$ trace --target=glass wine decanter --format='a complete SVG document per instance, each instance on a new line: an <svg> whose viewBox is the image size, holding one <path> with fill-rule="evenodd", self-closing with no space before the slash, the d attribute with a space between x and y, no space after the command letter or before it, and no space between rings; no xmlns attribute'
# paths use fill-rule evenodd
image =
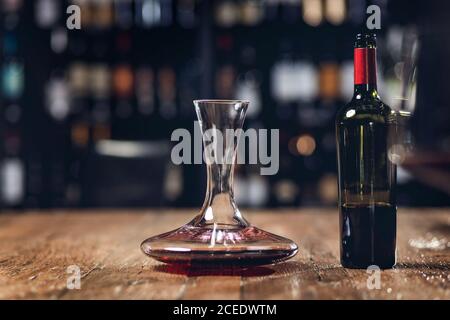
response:
<svg viewBox="0 0 450 320"><path fill-rule="evenodd" d="M203 142L205 149L204 156L207 168L207 189L204 204L198 215L191 221L185 225L175 230L149 238L141 244L142 251L147 255L161 262L185 265L234 265L245 266L269 264L289 259L297 253L298 247L293 241L260 229L251 225L242 215L234 201L233 186L233 171L237 153L237 145L248 105L248 101L228 100L195 100L194 104L202 132Z"/></svg>

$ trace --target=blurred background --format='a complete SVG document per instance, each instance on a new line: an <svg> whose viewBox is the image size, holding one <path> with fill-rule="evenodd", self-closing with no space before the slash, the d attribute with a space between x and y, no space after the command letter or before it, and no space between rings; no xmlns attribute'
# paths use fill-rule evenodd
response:
<svg viewBox="0 0 450 320"><path fill-rule="evenodd" d="M398 204L404 206L450 206L450 85L447 76L450 71L450 15L446 1L330 0L215 0L85 0L73 1L51 0L0 0L0 207L6 209L81 207L200 207L205 193L206 174L204 165L173 165L170 160L172 130L184 127L193 133L195 116L192 100L200 98L247 99L251 101L245 124L246 128L280 128L280 170L276 176L261 176L257 165L237 167L235 176L236 200L241 206L260 207L335 206L337 195L334 119L336 111L351 98L353 89L353 39L366 26L367 6L374 4L381 8L381 28L378 32L378 86L382 100L397 110L412 112L405 144L414 144L414 152L405 157L398 169ZM71 3L81 7L81 30L69 30L65 25L70 15L66 11Z"/></svg>

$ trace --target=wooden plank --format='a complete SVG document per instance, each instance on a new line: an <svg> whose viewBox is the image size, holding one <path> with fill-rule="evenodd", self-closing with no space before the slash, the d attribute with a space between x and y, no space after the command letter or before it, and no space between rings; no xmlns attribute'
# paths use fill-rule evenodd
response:
<svg viewBox="0 0 450 320"><path fill-rule="evenodd" d="M294 213L287 213L278 220L288 222L281 225L285 228L280 230L280 225L275 228L271 227L274 223L270 216L266 217L267 221L256 221L261 227L273 232L282 234L294 240L299 246L299 252L293 260L273 267L274 274L269 277L265 277L261 279L244 279L244 298L253 299L264 299L268 298L279 299L331 299L343 296L350 298L359 298L358 294L353 290L348 289L344 291L345 283L352 281L345 270L339 266L336 254L331 248L326 246L325 242L330 238L335 242L339 241L336 236L337 228L337 213L333 211L325 212L314 210L303 210L301 215Z"/></svg>
<svg viewBox="0 0 450 320"><path fill-rule="evenodd" d="M113 239L107 235L103 246L105 254L102 261L102 268L88 275L82 282L86 285L84 290L67 290L61 298L68 299L84 298L93 299L177 299L181 297L187 280L185 276L161 272L158 263L146 257L140 250L139 244L147 237L166 231L170 224L179 220L188 221L188 215L185 219L181 214L175 220L170 212L162 212L155 214L142 216L138 215L126 217L123 221L117 224L122 232L109 230L105 235L114 234ZM111 219L110 214L106 218Z"/></svg>
<svg viewBox="0 0 450 320"><path fill-rule="evenodd" d="M242 270L199 270L174 268L149 259L140 252L139 245L145 238L177 227L187 222L196 212L192 210L176 211L75 211L31 212L23 214L0 214L0 299L7 299L245 299L450 299L450 246L450 209L400 210L398 226L398 266L393 270L381 271L381 288L370 290L367 286L368 273L364 270L351 270L342 268L339 263L338 220L337 209L305 209L300 210L278 210L271 212L250 211L247 216L252 223L261 228L291 238L299 244L300 250L297 256L289 261L275 265ZM69 275L66 268L71 265L80 266L82 277L80 290L69 290L66 286Z"/></svg>

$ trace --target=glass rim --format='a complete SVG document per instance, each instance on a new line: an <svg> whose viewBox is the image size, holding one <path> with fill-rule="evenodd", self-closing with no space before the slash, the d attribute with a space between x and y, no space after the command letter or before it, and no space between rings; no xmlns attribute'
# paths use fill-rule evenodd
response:
<svg viewBox="0 0 450 320"><path fill-rule="evenodd" d="M194 104L201 103L209 103L226 104L236 104L238 103L247 104L251 103L247 100L236 100L218 99L197 99L192 101Z"/></svg>

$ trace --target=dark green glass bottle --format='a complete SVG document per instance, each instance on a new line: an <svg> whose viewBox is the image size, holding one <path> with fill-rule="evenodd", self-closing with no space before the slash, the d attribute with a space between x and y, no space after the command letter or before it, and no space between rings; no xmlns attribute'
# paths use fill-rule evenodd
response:
<svg viewBox="0 0 450 320"><path fill-rule="evenodd" d="M377 92L376 77L376 37L372 34L357 34L354 49L354 72L355 88L352 100L338 112L336 119L336 129L339 183L340 244L341 264L348 268L366 268L374 264L380 268L390 268L394 266L396 261L396 201L395 197L396 165L388 159L388 146L389 127L392 111L388 106L381 101Z"/></svg>

